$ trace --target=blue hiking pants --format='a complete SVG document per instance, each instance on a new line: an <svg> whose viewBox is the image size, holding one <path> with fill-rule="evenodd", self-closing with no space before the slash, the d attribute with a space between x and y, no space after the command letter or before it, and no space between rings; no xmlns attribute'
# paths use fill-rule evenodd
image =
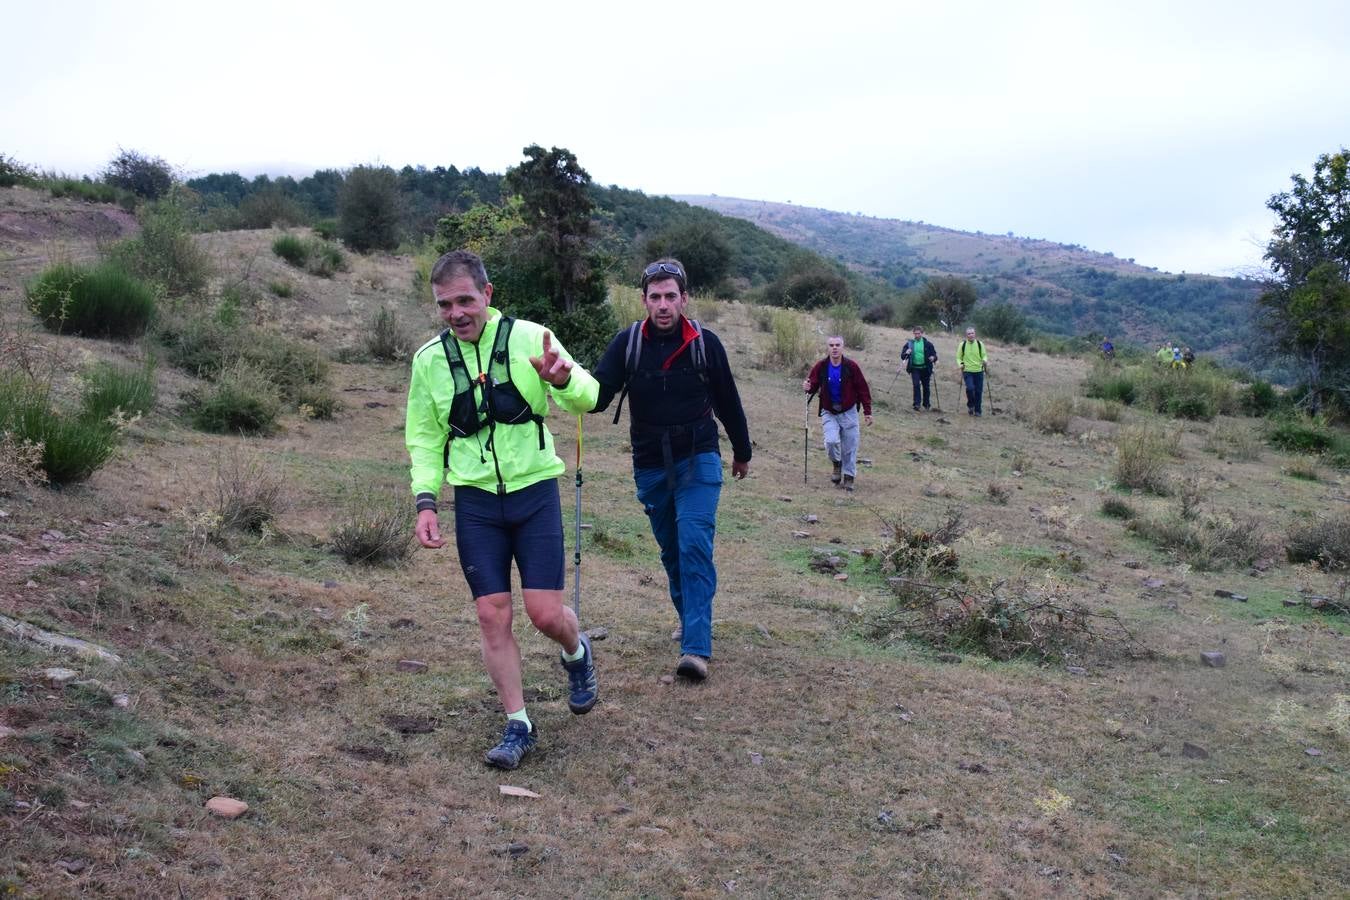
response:
<svg viewBox="0 0 1350 900"><path fill-rule="evenodd" d="M963 376L968 410L977 415L982 415L982 399L984 383L984 371L979 372L965 372Z"/></svg>
<svg viewBox="0 0 1350 900"><path fill-rule="evenodd" d="M670 596L683 628L681 652L708 658L712 655L712 603L716 588L716 574L713 558L716 516L723 476L721 458L717 452L705 452L673 462L673 472L668 474L665 468L641 468L634 471L638 499L648 516L668 578Z"/></svg>

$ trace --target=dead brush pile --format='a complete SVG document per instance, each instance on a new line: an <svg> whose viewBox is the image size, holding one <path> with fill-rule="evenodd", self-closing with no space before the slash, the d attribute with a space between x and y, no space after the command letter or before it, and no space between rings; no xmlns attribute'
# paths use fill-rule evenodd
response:
<svg viewBox="0 0 1350 900"><path fill-rule="evenodd" d="M958 554L952 545L966 531L963 509L949 506L938 525L929 530L909 527L902 518L895 522L885 521L891 532L890 539L877 555L883 573L897 575L917 575L921 577L932 575L949 575L955 573L959 564Z"/></svg>
<svg viewBox="0 0 1350 900"><path fill-rule="evenodd" d="M1051 577L1036 581L1020 579L971 584L940 585L909 578L897 578L891 582L897 596L890 608L867 621L868 637L887 646L902 640L917 640L937 648L975 652L1002 661L1026 657L1043 662L1059 662L1082 658L1089 654L1141 656L1147 653L1116 613L1109 610L1094 610L1068 597L1064 586Z"/></svg>

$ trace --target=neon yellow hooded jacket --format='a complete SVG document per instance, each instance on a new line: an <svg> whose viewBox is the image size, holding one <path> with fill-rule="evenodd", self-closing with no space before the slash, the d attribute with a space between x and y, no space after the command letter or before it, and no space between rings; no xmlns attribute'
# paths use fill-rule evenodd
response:
<svg viewBox="0 0 1350 900"><path fill-rule="evenodd" d="M450 442L449 469L444 468L444 449L449 433L449 416L454 393L454 383L439 336L423 344L414 355L406 414L405 439L411 462L411 484L413 495L438 497L443 482L480 488L495 493L498 485L498 472L508 493L563 474L567 467L554 451L552 436L546 426L543 431L544 449L539 448L539 433L533 421L515 425L495 425L491 437L487 426L471 436ZM542 355L544 326L517 318L510 334L508 352L511 381L534 412L546 416L548 394L560 408L577 415L593 409L599 393L598 381L580 365L574 365L566 388L554 388L540 380L528 357ZM471 377L486 371L502 313L492 308L477 345L454 339ZM572 359L554 335L550 342L564 358Z"/></svg>

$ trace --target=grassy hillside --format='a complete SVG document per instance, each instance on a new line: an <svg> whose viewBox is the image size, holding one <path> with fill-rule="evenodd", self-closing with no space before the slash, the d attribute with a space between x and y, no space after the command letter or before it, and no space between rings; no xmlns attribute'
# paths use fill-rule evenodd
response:
<svg viewBox="0 0 1350 900"><path fill-rule="evenodd" d="M787 204L709 196L683 196L679 199L742 219L904 289L933 274L954 274L976 281L982 301L1009 301L1025 309L1042 329L1059 334L1105 334L1146 344L1168 338L1188 343L1199 351L1219 352L1229 358L1261 364L1270 360L1249 359L1251 311L1259 286L1235 279L1169 274L1079 247L1030 238L963 232L927 224L846 214Z"/></svg>
<svg viewBox="0 0 1350 900"><path fill-rule="evenodd" d="M588 717L569 715L556 650L526 624L518 625L528 706L541 732L540 750L509 775L480 763L503 718L477 652L477 623L452 546L389 566L347 565L332 549L333 536L389 492L410 518L402 430L407 363L373 361L364 350L376 309L391 310L419 342L437 327L428 299L411 295L412 259L352 256L327 278L287 265L270 250L277 230L198 235L216 270L208 290L173 305L297 340L327 358L339 407L328 420L291 408L267 439L205 433L192 427L192 400L210 383L162 361L154 410L128 425L120 453L87 482L61 489L0 483L0 616L107 647L121 662L95 661L0 632L0 888L16 896L572 896L980 896L1337 895L1350 878L1344 811L1350 801L1348 619L1309 597L1346 601L1344 576L1285 558L1291 534L1350 502L1346 473L1266 446L1264 422L1227 416L1196 424L1080 396L1087 363L994 345L987 414L965 417L952 371L938 373L940 413L911 414L906 380L891 381L900 331L865 325L856 357L872 382L877 422L863 434L857 493L834 490L795 365L771 364L770 347L790 321L823 346L824 321L709 298L696 312L726 343L756 443L750 479L723 487L711 679L698 687L667 680L677 657L661 565L633 490L626 428L597 415L585 420L581 622L594 631L602 701ZM99 237L85 229L25 239L33 222L65 221L67 207L28 190L0 191L0 311L7 340L60 355L59 393L78 393L74 375L88 361L136 360L163 347L46 334L24 308L24 282L54 255L97 256ZM1139 427L1159 429L1162 453L1146 455L1168 496L1117 487L1122 453L1135 460ZM221 507L240 492L268 494L274 517L252 530L228 528ZM548 421L570 470L561 481L569 524L576 420L556 413ZM1073 635L1043 617L1032 634L1011 630L1039 602L1087 628ZM249 803L241 819L219 819L204 808L218 794ZM953 516L962 521L941 548L924 538ZM1204 544L1222 527L1240 552ZM538 799L503 796L501 784L531 788ZM1226 653L1225 668L1201 665L1206 651Z"/></svg>

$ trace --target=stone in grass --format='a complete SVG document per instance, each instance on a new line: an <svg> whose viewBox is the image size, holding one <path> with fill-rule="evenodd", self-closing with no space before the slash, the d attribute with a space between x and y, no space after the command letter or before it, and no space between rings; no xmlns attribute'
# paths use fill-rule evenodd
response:
<svg viewBox="0 0 1350 900"><path fill-rule="evenodd" d="M423 661L412 659L402 659L397 662L396 667L397 671L407 673L418 673L425 672L429 667L427 663Z"/></svg>
<svg viewBox="0 0 1350 900"><path fill-rule="evenodd" d="M1198 745L1188 742L1184 742L1182 749L1182 756L1191 759L1204 760L1209 759L1210 755L1206 749Z"/></svg>
<svg viewBox="0 0 1350 900"><path fill-rule="evenodd" d="M1313 747L1309 747L1305 749L1305 754L1310 757L1318 757L1322 756L1322 752L1320 749Z"/></svg>
<svg viewBox="0 0 1350 900"><path fill-rule="evenodd" d="M1282 605L1285 607L1297 607L1303 605L1303 600L1296 598L1286 598L1282 600Z"/></svg>
<svg viewBox="0 0 1350 900"><path fill-rule="evenodd" d="M249 808L248 804L237 799L221 796L216 796L207 801L206 808L212 813L220 817L228 819L236 819L245 814Z"/></svg>
<svg viewBox="0 0 1350 900"><path fill-rule="evenodd" d="M939 662L950 663L959 663L962 661L962 657L958 654L954 653L940 653L935 657Z"/></svg>
<svg viewBox="0 0 1350 900"><path fill-rule="evenodd" d="M516 859L528 853L530 849L528 845L521 842L513 842L502 847L495 848L491 850L492 855Z"/></svg>
<svg viewBox="0 0 1350 900"><path fill-rule="evenodd" d="M1087 669L1083 667L1069 665L1071 666L1066 666L1066 673L1077 676L1083 676L1087 675Z"/></svg>
<svg viewBox="0 0 1350 900"><path fill-rule="evenodd" d="M1245 595L1239 594L1233 591L1225 589L1217 589L1213 592L1215 597L1232 599L1239 602L1248 602L1249 598Z"/></svg>
<svg viewBox="0 0 1350 900"><path fill-rule="evenodd" d="M1226 667L1226 656L1223 652L1215 651L1202 651L1200 654L1202 664L1209 667L1218 668Z"/></svg>
<svg viewBox="0 0 1350 900"><path fill-rule="evenodd" d="M609 636L609 632L607 628L602 626L587 629L587 634L593 642L603 641Z"/></svg>
<svg viewBox="0 0 1350 900"><path fill-rule="evenodd" d="M72 669L61 667L51 667L43 670L42 677L53 686L63 686L79 677L79 673Z"/></svg>

